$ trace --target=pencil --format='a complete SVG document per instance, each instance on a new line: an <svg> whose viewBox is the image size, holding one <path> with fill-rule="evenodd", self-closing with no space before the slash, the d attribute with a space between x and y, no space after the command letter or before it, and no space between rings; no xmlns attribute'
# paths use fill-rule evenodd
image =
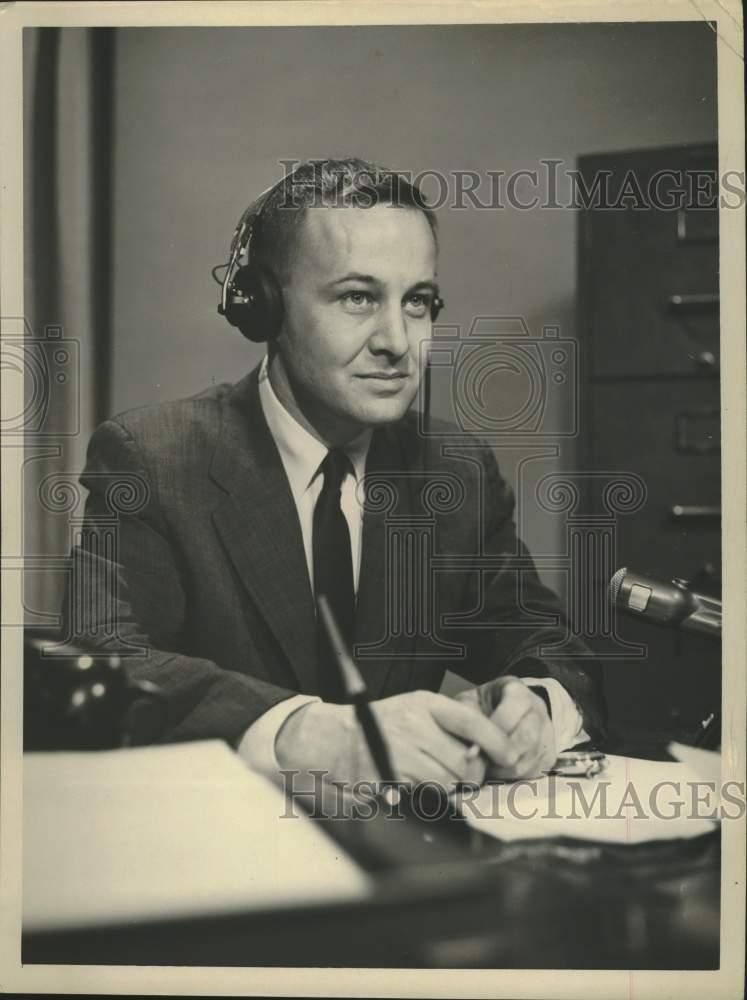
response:
<svg viewBox="0 0 747 1000"><path fill-rule="evenodd" d="M391 785L397 783L388 750L377 722L371 709L365 682L347 648L325 595L318 595L317 601L323 622L340 671L346 695L354 705L356 717L360 725L370 753L383 783Z"/></svg>

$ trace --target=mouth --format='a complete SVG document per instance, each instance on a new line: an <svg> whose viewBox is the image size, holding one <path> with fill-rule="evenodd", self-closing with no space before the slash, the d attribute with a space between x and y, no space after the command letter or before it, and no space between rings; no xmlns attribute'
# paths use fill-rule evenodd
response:
<svg viewBox="0 0 747 1000"><path fill-rule="evenodd" d="M376 373L360 374L355 377L363 379L373 379L387 381L403 380L408 378L408 375L404 373L385 373Z"/></svg>

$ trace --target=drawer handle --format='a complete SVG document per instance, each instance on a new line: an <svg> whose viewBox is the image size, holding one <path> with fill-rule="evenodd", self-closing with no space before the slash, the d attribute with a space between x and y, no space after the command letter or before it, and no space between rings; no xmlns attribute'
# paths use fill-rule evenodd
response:
<svg viewBox="0 0 747 1000"><path fill-rule="evenodd" d="M669 518L676 521L689 520L721 519L721 509L719 506L699 505L681 505L677 504L672 506L669 511Z"/></svg>
<svg viewBox="0 0 747 1000"><path fill-rule="evenodd" d="M673 294L668 298L668 305L671 311L681 313L703 312L717 309L720 301L720 296L718 292L715 293Z"/></svg>
<svg viewBox="0 0 747 1000"><path fill-rule="evenodd" d="M700 370L706 372L711 372L718 369L718 362L713 352L706 350L702 350L693 359L696 367Z"/></svg>
<svg viewBox="0 0 747 1000"><path fill-rule="evenodd" d="M718 210L706 211L705 215L701 210L697 210L693 213L688 213L687 209L679 208L677 214L677 241L683 243L718 244ZM702 229L698 231L697 226L689 226L688 222L697 218L701 223L704 221L712 225L711 229Z"/></svg>

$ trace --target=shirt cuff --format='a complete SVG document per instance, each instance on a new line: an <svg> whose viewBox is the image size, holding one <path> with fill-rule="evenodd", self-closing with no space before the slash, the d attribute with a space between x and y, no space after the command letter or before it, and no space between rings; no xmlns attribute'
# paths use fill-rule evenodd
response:
<svg viewBox="0 0 747 1000"><path fill-rule="evenodd" d="M551 716L555 733L558 752L569 749L578 744L590 739L583 727L583 719L573 699L563 686L554 678L545 677L541 678L522 677L521 680L528 686L541 686L546 690L550 701Z"/></svg>
<svg viewBox="0 0 747 1000"><path fill-rule="evenodd" d="M308 704L320 701L319 697L304 695L296 695L278 703L262 715L247 729L237 748L239 756L253 769L263 772L275 772L280 768L275 749L276 739L283 725L291 714Z"/></svg>

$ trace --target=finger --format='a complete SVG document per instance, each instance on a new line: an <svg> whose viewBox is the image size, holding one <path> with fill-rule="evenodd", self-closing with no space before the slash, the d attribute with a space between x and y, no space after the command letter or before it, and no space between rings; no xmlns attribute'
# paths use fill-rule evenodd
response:
<svg viewBox="0 0 747 1000"><path fill-rule="evenodd" d="M445 794L452 790L459 782L452 773L437 760L421 749L413 747L402 760L398 772L403 780L415 785L426 782L435 783Z"/></svg>
<svg viewBox="0 0 747 1000"><path fill-rule="evenodd" d="M526 778L538 778L543 776L546 770L551 767L550 756L544 748L538 751L531 751L522 756L515 767L516 773L515 777L519 779ZM554 755L552 755L552 763L554 763Z"/></svg>
<svg viewBox="0 0 747 1000"><path fill-rule="evenodd" d="M511 767L493 767L488 770L487 778L499 778L503 781L514 781L524 778L539 778L555 764L556 757L554 736L550 735L549 739L543 739L539 746L522 754L518 761Z"/></svg>
<svg viewBox="0 0 747 1000"><path fill-rule="evenodd" d="M537 698L522 681L515 678L510 678L503 688L501 700L492 713L491 718L505 733L511 734L524 716L532 707L533 699Z"/></svg>
<svg viewBox="0 0 747 1000"><path fill-rule="evenodd" d="M447 795L470 785L482 786L485 776L486 765L483 758L472 759L468 762L466 773L460 778L455 777L451 772L441 768L439 762L430 757L426 751L422 751L424 759L420 760L418 773L426 776L417 778L416 782L428 782L435 783Z"/></svg>
<svg viewBox="0 0 747 1000"><path fill-rule="evenodd" d="M535 745L523 753L515 765L508 767L494 767L489 770L487 778L499 778L503 780L513 780L539 776L554 765L557 756L554 731L549 718L542 728L540 736Z"/></svg>
<svg viewBox="0 0 747 1000"><path fill-rule="evenodd" d="M473 687L461 691L454 695L454 699L463 703L470 704L476 707L481 707L477 690Z"/></svg>
<svg viewBox="0 0 747 1000"><path fill-rule="evenodd" d="M489 769L487 776L488 780L514 781L541 775L541 772L537 770L533 765L533 760L527 765L527 758L523 757L516 765L509 767L503 767L495 766Z"/></svg>
<svg viewBox="0 0 747 1000"><path fill-rule="evenodd" d="M471 785L475 785L479 786L484 783L487 766L485 756L479 755L468 760L467 771L464 778L458 784L462 786Z"/></svg>
<svg viewBox="0 0 747 1000"><path fill-rule="evenodd" d="M510 734L510 738L513 745L522 756L528 752L538 750L541 735L543 728L543 721L536 709L532 707L520 720Z"/></svg>
<svg viewBox="0 0 747 1000"><path fill-rule="evenodd" d="M509 675L497 678L489 683L478 686L475 690L479 707L480 707L484 714L490 716L500 703L503 697L504 691L507 685L519 682L517 677Z"/></svg>
<svg viewBox="0 0 747 1000"><path fill-rule="evenodd" d="M470 743L477 743L490 760L497 764L511 766L516 763L520 755L513 746L508 737L502 730L475 708L442 695L434 695L429 704L430 713L437 723L449 732Z"/></svg>
<svg viewBox="0 0 747 1000"><path fill-rule="evenodd" d="M540 756L535 749L522 754L516 763L510 766L501 766L495 765L489 768L487 778L513 781L530 777L540 776L542 772L540 765Z"/></svg>
<svg viewBox="0 0 747 1000"><path fill-rule="evenodd" d="M453 736L445 730L431 717L427 717L422 730L415 737L415 741L420 749L437 761L450 772L453 778L458 781L466 781L474 755L468 757L469 745L463 741Z"/></svg>

